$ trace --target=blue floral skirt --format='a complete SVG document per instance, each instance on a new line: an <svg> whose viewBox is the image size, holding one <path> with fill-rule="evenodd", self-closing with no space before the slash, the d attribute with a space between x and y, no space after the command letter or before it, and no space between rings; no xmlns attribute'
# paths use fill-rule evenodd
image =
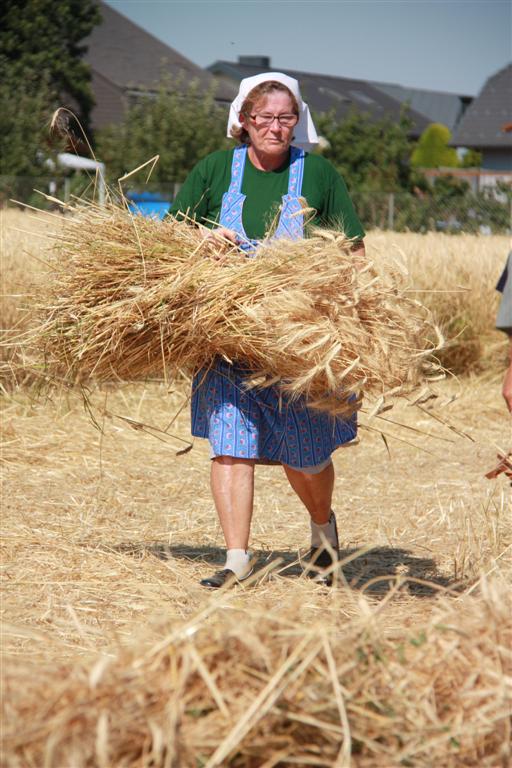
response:
<svg viewBox="0 0 512 768"><path fill-rule="evenodd" d="M219 358L210 369L201 371L194 378L191 404L192 418L192 435L210 440L212 456L229 456L256 460L265 463L282 463L297 469L315 466L325 462L336 448L354 439L357 433L357 421L356 414L346 420L308 407L303 399L291 402L274 387L247 389L244 383L249 371L239 364L232 365Z"/></svg>

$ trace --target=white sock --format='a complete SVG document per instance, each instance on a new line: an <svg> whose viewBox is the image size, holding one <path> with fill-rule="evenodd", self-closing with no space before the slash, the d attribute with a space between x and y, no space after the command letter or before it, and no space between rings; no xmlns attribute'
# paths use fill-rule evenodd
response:
<svg viewBox="0 0 512 768"><path fill-rule="evenodd" d="M241 579L248 575L249 571L251 570L250 561L250 556L247 550L243 549L238 549L228 549L226 553L226 560L224 568L233 571L238 578Z"/></svg>
<svg viewBox="0 0 512 768"><path fill-rule="evenodd" d="M331 510L330 518L326 524L316 524L311 517L310 519L311 527L311 547L321 547L324 541L323 536L334 548L338 548L338 542L336 530L336 523L334 514Z"/></svg>

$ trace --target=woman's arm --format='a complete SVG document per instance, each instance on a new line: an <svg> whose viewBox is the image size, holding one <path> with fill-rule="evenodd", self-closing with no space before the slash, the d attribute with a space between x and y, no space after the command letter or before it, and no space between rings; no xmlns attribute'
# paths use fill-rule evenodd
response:
<svg viewBox="0 0 512 768"><path fill-rule="evenodd" d="M354 245L352 249L355 253L364 247L363 240L366 234L355 209L344 179L332 164L323 158L315 158L314 162L317 170L319 182L323 190L323 199L318 212L321 223L320 226L336 229L343 232L346 236L354 240ZM313 175L312 179L313 183L315 179Z"/></svg>
<svg viewBox="0 0 512 768"><path fill-rule="evenodd" d="M190 219L200 223L207 215L208 211L208 184L205 175L204 163L201 160L192 170L187 177L176 197L169 211L169 215L179 219Z"/></svg>

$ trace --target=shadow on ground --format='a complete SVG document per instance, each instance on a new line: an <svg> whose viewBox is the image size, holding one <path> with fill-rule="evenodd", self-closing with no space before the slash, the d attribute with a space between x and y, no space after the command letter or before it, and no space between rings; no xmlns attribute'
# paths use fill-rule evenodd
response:
<svg viewBox="0 0 512 768"><path fill-rule="evenodd" d="M460 592L463 588L462 584L439 573L433 559L413 556L407 549L387 547L376 547L368 550L363 548L344 548L340 550L343 580L353 589L362 591L375 597L384 597L396 584L400 578L403 582L402 590L407 590L410 595L418 597L430 597L442 591ZM224 564L225 550L219 547L213 547L182 545L169 545L159 542L138 544L124 543L108 549L136 556L150 554L162 560L181 559L203 563L218 569ZM261 550L256 553L258 569L262 569L276 561L280 561L272 571L272 577L296 578L302 576L304 565L300 552L289 550Z"/></svg>

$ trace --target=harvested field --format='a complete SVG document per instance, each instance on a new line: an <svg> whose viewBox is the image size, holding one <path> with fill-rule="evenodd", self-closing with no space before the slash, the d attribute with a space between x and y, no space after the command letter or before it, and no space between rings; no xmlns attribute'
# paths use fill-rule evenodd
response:
<svg viewBox="0 0 512 768"><path fill-rule="evenodd" d="M499 275L504 266L511 241L505 235L488 238L470 235L451 236L434 233L425 234L371 233L368 241L376 251L387 255L400 254L410 271L413 283L418 290L417 297L432 311L447 341L445 348L438 357L450 371L456 374L482 371L497 362L503 343L503 334L494 335L490 332L494 325L499 296L494 289Z"/></svg>
<svg viewBox="0 0 512 768"><path fill-rule="evenodd" d="M494 300L491 288L480 301L481 275L474 306L495 356L478 374L431 385L438 397L417 407L404 402L360 430L360 443L335 453L337 479L335 500L345 561L342 582L329 592L301 576L300 555L308 547L309 523L277 467L258 467L252 546L260 567L255 581L226 593L209 595L198 584L198 578L222 560L222 536L213 512L208 483L208 447L198 440L187 454L176 455L190 443L186 383L119 384L91 391L89 399L101 431L94 427L78 391L56 393L44 401L31 386L12 388L2 398L3 537L2 578L2 673L3 679L2 764L10 768L38 767L143 766L266 768L297 765L372 768L494 767L510 765L511 647L511 492L503 475L489 482L483 475L496 464L496 452L511 446L511 424L500 398L502 339L491 331ZM452 265L475 257L474 281L485 257L491 286L506 255L506 239L373 234L368 241L379 248L401 248L429 280L422 244L439 259L448 251ZM33 239L17 248L19 270L5 293L23 292L23 269L29 276L34 262L24 251L35 247ZM23 214L15 214L17 227L40 226Z"/></svg>

